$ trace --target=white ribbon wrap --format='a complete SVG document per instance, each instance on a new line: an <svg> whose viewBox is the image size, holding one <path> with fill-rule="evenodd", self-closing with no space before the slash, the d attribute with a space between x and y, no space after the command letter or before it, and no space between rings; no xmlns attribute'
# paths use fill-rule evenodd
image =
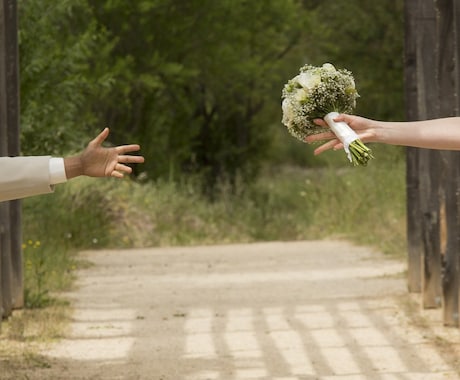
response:
<svg viewBox="0 0 460 380"><path fill-rule="evenodd" d="M324 118L324 119L328 125L337 137L344 145L344 149L350 162L352 162L351 154L349 150L349 146L351 143L359 138L357 134L349 127L347 123L343 122L335 122L333 119L340 115L336 112L329 112Z"/></svg>

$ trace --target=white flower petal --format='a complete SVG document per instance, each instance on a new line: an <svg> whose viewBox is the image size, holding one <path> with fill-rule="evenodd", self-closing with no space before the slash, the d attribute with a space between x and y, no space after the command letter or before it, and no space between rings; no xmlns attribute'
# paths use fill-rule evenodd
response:
<svg viewBox="0 0 460 380"><path fill-rule="evenodd" d="M295 98L298 102L302 102L308 99L308 94L306 90L303 88L301 88L297 90L295 94Z"/></svg>
<svg viewBox="0 0 460 380"><path fill-rule="evenodd" d="M300 85L305 89L309 91L310 91L321 83L321 77L319 74L308 71L309 72L304 72L299 75L297 80Z"/></svg>
<svg viewBox="0 0 460 380"><path fill-rule="evenodd" d="M330 63L327 63L323 64L322 68L328 71L332 71L330 72L336 71L335 67L331 64Z"/></svg>

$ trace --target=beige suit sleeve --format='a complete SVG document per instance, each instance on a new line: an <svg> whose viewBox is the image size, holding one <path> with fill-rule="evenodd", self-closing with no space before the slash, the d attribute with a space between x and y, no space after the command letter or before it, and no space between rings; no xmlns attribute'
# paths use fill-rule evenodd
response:
<svg viewBox="0 0 460 380"><path fill-rule="evenodd" d="M50 183L49 161L51 157L47 156L28 156L26 157L0 157L0 202L53 192L54 188Z"/></svg>

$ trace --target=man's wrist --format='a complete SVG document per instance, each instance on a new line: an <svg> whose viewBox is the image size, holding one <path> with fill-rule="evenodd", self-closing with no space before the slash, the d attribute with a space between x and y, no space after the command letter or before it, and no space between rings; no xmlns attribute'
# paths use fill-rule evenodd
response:
<svg viewBox="0 0 460 380"><path fill-rule="evenodd" d="M74 157L70 157L64 158L64 162L66 177L68 179L83 175L83 167L80 156L72 156Z"/></svg>

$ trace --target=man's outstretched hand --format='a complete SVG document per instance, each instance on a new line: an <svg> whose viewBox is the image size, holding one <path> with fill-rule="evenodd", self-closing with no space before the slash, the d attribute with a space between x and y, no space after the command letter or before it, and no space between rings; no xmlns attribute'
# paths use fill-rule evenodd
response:
<svg viewBox="0 0 460 380"><path fill-rule="evenodd" d="M110 177L121 178L126 174L130 174L133 169L126 164L135 164L144 162L144 156L127 155L128 153L135 152L140 150L140 146L136 144L125 145L113 147L103 147L102 145L109 135L109 128L105 128L98 136L91 141L83 152L78 155L64 159L66 174L68 179L83 175L93 177Z"/></svg>

